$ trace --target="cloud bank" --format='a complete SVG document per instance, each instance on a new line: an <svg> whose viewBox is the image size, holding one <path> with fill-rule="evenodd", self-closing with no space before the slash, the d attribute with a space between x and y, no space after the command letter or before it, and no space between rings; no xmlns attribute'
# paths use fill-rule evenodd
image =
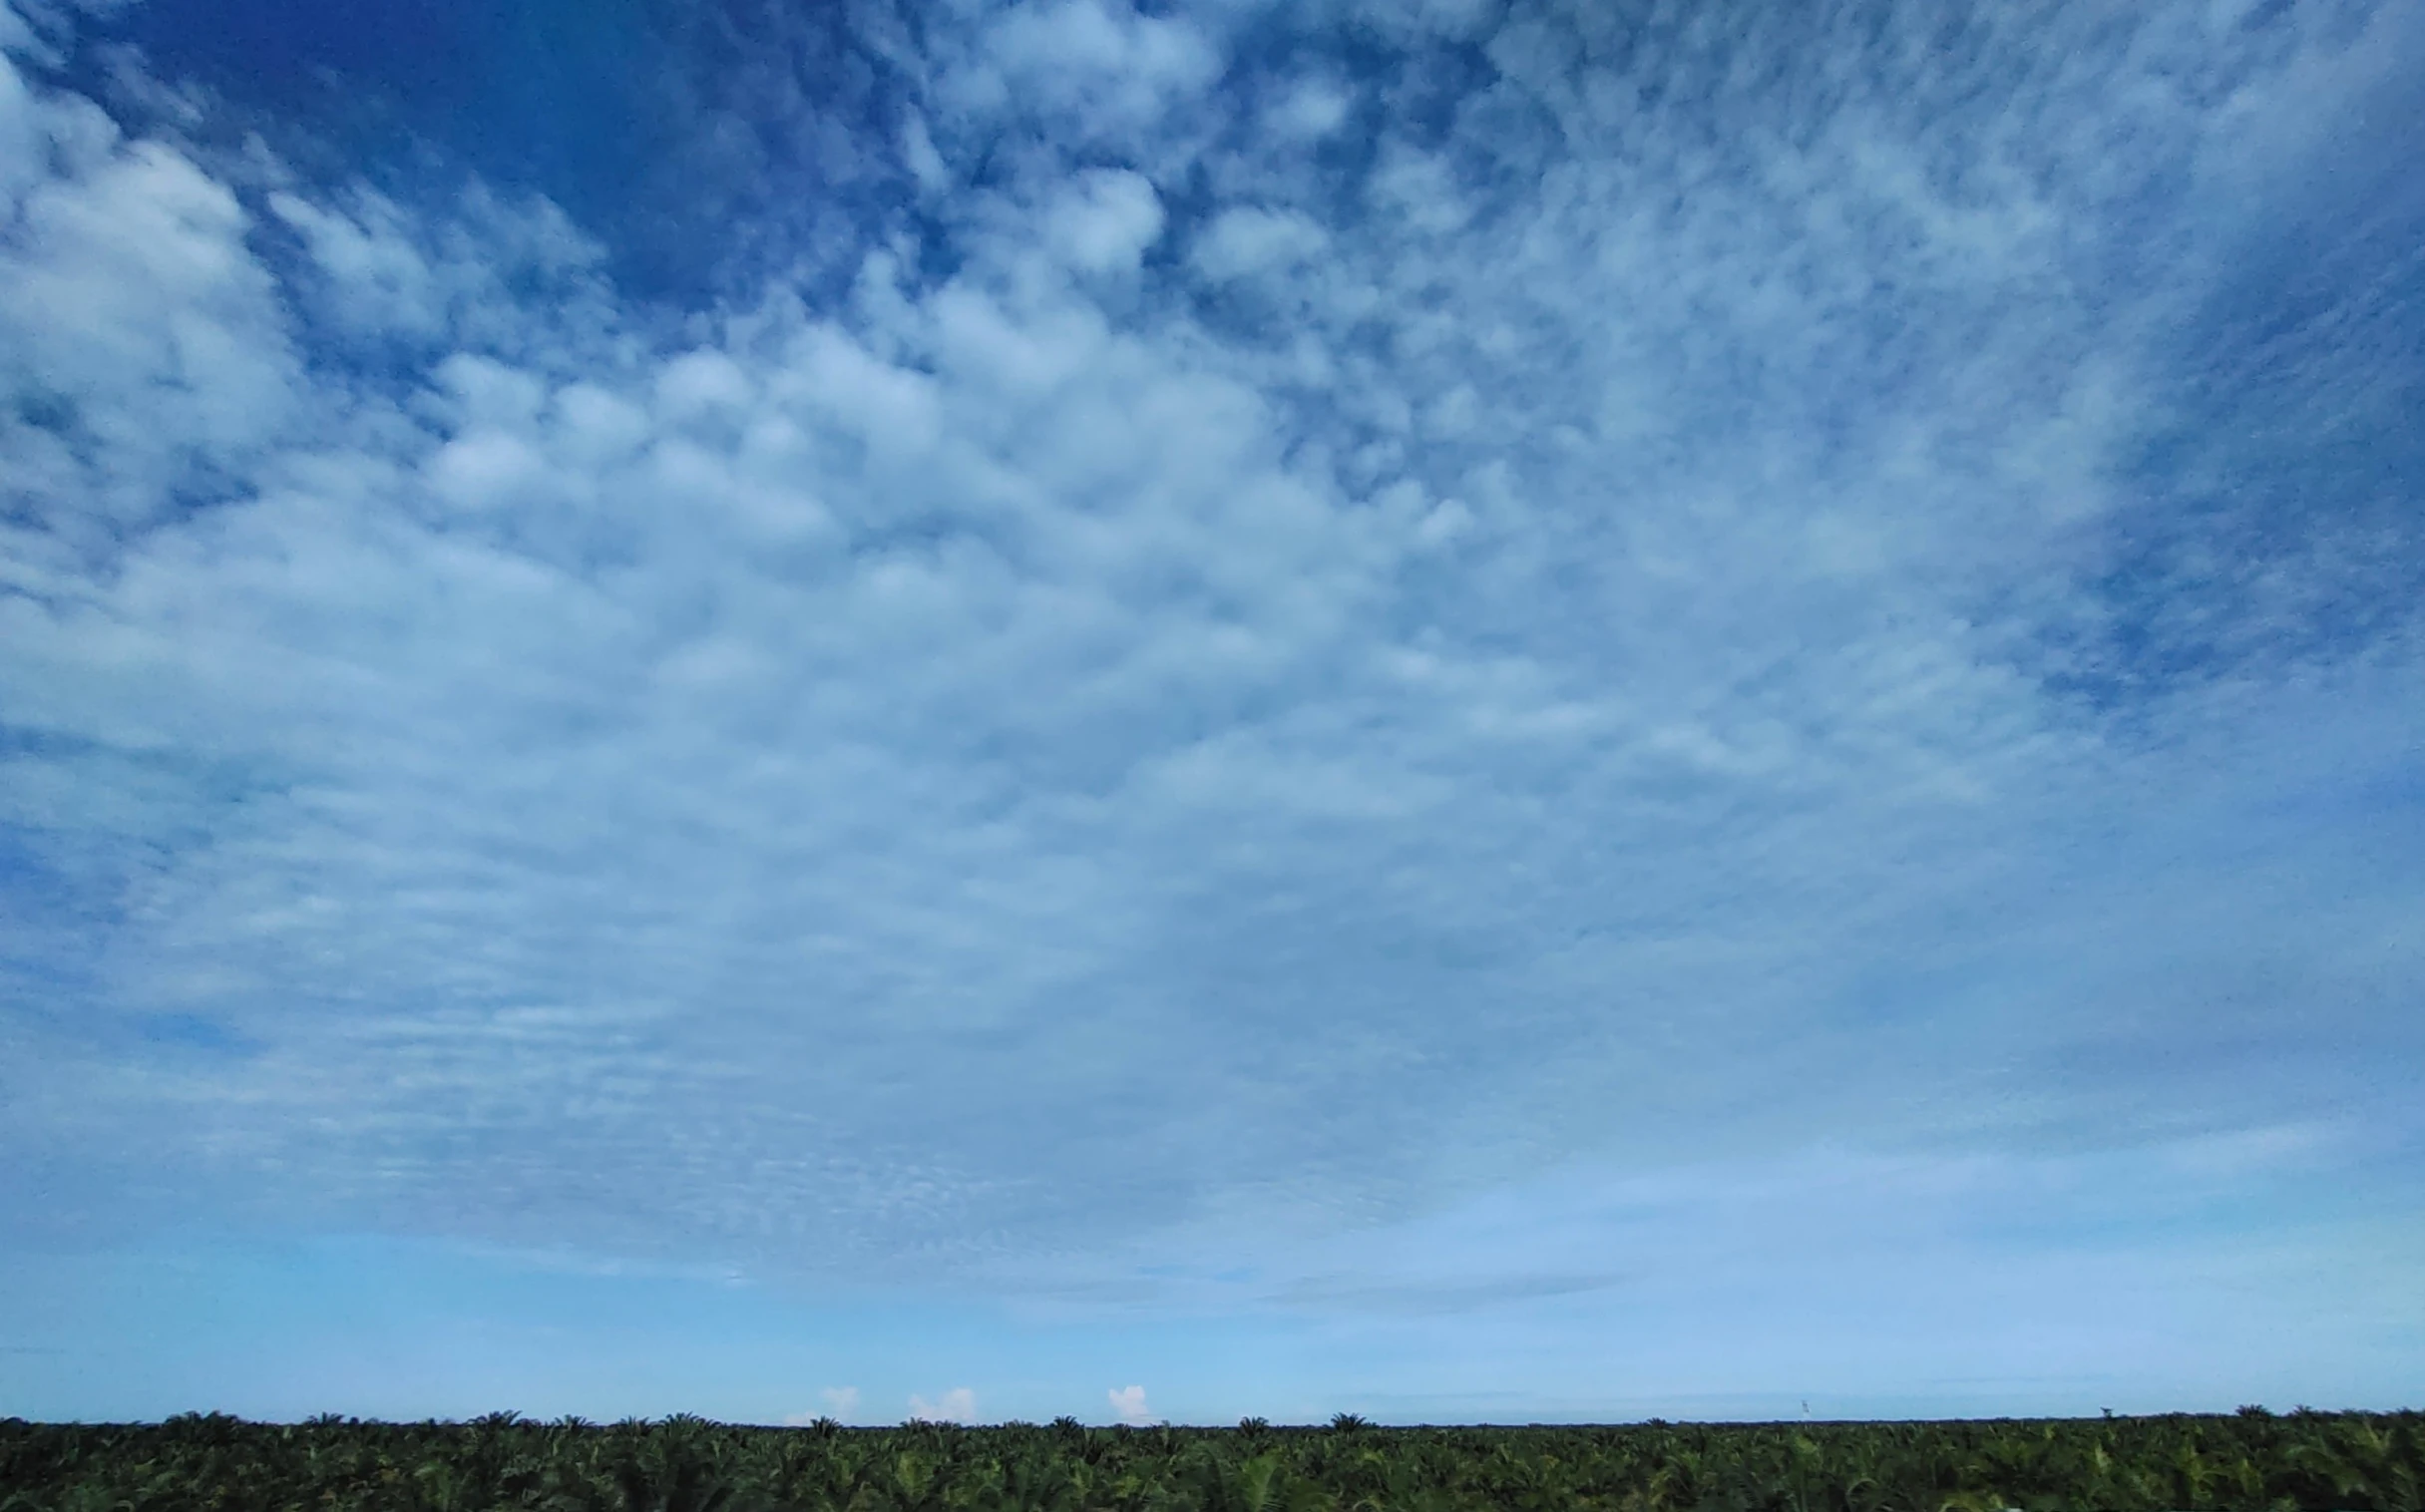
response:
<svg viewBox="0 0 2425 1512"><path fill-rule="evenodd" d="M783 266L756 243L685 308L619 290L607 245L543 196L470 178L414 194L87 93L13 12L0 84L0 1207L27 1244L70 1252L176 1226L400 1233L741 1267L754 1277L1179 1303L1200 1295L1162 1266L1216 1230L1260 1280L1222 1305L1416 1310L1620 1289L1711 1231L1684 1223L1547 1262L1506 1253L1409 1276L1322 1247L1470 1205L1554 1166L1632 1182L1718 1160L1793 1172L1819 1146L1898 1172L2250 1149L2321 1126L2378 1203L2415 1197L2420 795L2414 234L2425 211L2387 123L2415 101L2420 28L2388 6L2060 6L1953 21L1894 5L1624 20L1548 3L1140 12L1070 0L853 23L890 82L849 142L900 194ZM968 1387L911 1411L968 1421Z"/></svg>

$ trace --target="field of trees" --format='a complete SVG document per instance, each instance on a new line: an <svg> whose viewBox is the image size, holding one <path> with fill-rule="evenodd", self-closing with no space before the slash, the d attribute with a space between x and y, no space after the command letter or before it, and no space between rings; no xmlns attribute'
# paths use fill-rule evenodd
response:
<svg viewBox="0 0 2425 1512"><path fill-rule="evenodd" d="M0 1512L250 1512L255 1509L393 1509L400 1512L560 1509L564 1512L1570 1512L1581 1509L1763 1509L1767 1512L1935 1512L2205 1509L2350 1509L2354 1512L2425 1512L2425 1412L2272 1414L2247 1407L2234 1415L1904 1423L1649 1424L1597 1427L1376 1427L1344 1414L1325 1427L1091 1428L1065 1418L1048 1425L759 1428L723 1425L684 1415L611 1424L528 1421L506 1412L464 1423L393 1424L327 1416L293 1426L188 1413L156 1425L69 1425L0 1420Z"/></svg>

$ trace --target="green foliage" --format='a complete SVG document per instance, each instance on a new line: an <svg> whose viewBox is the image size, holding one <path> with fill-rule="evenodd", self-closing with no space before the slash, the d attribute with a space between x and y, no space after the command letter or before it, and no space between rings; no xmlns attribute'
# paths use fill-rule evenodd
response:
<svg viewBox="0 0 2425 1512"><path fill-rule="evenodd" d="M0 1512L2064 1512L2087 1507L2109 1512L2425 1512L2425 1415L2241 1412L2227 1416L1871 1424L1641 1425L1561 1428L1380 1428L1343 1413L1327 1429L1277 1428L1251 1417L1234 1429L1091 1430L1073 1419L980 1429L931 1422L891 1429L733 1427L686 1415L598 1426L573 1418L543 1424L500 1412L466 1423L386 1424L325 1415L297 1425L253 1424L222 1414L185 1414L155 1425L47 1425L0 1419Z"/></svg>

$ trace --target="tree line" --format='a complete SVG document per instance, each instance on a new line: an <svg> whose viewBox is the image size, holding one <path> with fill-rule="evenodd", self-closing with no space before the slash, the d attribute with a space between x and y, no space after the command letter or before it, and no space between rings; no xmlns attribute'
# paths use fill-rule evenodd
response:
<svg viewBox="0 0 2425 1512"><path fill-rule="evenodd" d="M156 1424L49 1424L0 1419L0 1512L2425 1512L2425 1413L2271 1413L2252 1407L2233 1414L2048 1420L1499 1427L1378 1427L1345 1413L1323 1427L1088 1427L1066 1417L1050 1424L758 1427L721 1424L688 1415L605 1424L495 1414L467 1422L386 1423L325 1415L300 1424L253 1423L221 1413L180 1415Z"/></svg>

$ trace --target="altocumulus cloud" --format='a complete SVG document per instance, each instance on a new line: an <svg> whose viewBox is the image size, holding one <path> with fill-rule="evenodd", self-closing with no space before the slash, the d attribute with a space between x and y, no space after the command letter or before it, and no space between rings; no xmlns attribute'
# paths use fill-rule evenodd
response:
<svg viewBox="0 0 2425 1512"><path fill-rule="evenodd" d="M541 194L472 178L414 194L212 130L207 92L85 90L63 27L2 11L0 295L0 1205L30 1243L92 1247L198 1220L256 1231L379 1231L1062 1302L1426 1317L1635 1295L1708 1311L1763 1288L1768 1223L1800 1191L1853 1251L1860 1205L1948 1217L2002 1307L2105 1274L2024 1255L2189 1180L2231 1220L2199 1240L2278 1291L2315 1250L2248 1250L2268 1224L2356 1255L2339 1213L2229 1207L2266 1173L2331 1173L2380 1213L2415 1213L2420 884L2416 258L2425 200L2393 135L2420 105L2416 13L2366 4L1773 8L1220 4L1158 12L1066 0L863 21L892 93L846 132L793 92L757 107L847 140L882 183L831 278L759 274L682 309L618 292L607 245ZM2385 1296L2414 1222L2361 1240ZM2032 1239L1987 1233L2016 1192ZM973 1418L966 1387L912 1414Z"/></svg>

